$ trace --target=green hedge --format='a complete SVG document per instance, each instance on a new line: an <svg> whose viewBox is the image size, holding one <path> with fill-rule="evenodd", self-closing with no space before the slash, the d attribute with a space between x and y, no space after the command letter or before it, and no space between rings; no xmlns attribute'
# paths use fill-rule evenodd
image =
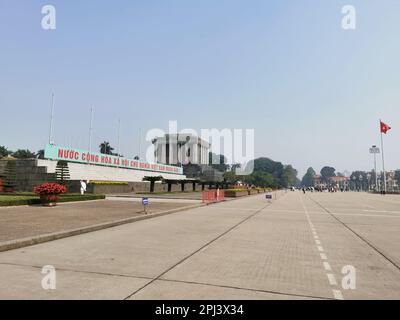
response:
<svg viewBox="0 0 400 320"><path fill-rule="evenodd" d="M108 181L91 181L90 180L89 185L129 185L129 183L128 182L124 182Z"/></svg>
<svg viewBox="0 0 400 320"><path fill-rule="evenodd" d="M10 206L31 205L40 204L41 200L38 197L16 196L11 195L3 196L0 195L0 206ZM81 201L96 200L105 199L105 195L67 195L69 194L60 196L59 202L68 202Z"/></svg>

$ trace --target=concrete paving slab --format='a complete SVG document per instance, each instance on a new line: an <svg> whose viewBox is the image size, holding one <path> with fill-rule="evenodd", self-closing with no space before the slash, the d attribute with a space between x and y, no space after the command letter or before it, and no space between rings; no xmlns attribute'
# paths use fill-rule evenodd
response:
<svg viewBox="0 0 400 320"><path fill-rule="evenodd" d="M58 270L57 265L53 266L56 268L56 288L53 290L45 290L42 286L42 281L45 274L41 273L42 267L37 267L0 264L0 282L2 285L0 292L0 299L8 299L12 300L16 299L29 300L33 299L46 300L57 300L100 299L121 300L131 292L147 283L149 280L121 276Z"/></svg>
<svg viewBox="0 0 400 320"><path fill-rule="evenodd" d="M83 236L72 237L34 246L6 252L0 254L0 262L10 262L28 265L32 263L36 265L43 265L48 264L61 266L65 268L84 271L96 271L137 276L144 276L153 277L217 236L249 214L248 212L235 212L229 215L225 211L219 212L217 207L209 206L148 220L141 221L131 224L94 232Z"/></svg>
<svg viewBox="0 0 400 320"><path fill-rule="evenodd" d="M169 300L301 300L315 300L313 298L274 293L251 290L245 290L237 288L191 283L177 282L173 281L157 280L129 300L150 300L154 299Z"/></svg>
<svg viewBox="0 0 400 320"><path fill-rule="evenodd" d="M261 195L189 210L165 216L16 250L0 253L0 278L3 289L1 297L16 297L29 298L32 294L44 299L48 293L37 293L38 269L44 265L55 265L72 285L61 285L57 298L74 297L151 299L187 299L191 298L208 299L278 299L282 298L367 299L399 299L400 271L398 267L398 217L396 206L399 198L379 198L363 193L317 193L287 192L271 204ZM350 264L356 268L356 290L347 290L342 285L342 267ZM83 281L87 288L80 291L76 289L78 283ZM132 279L132 283L125 283L126 279Z"/></svg>

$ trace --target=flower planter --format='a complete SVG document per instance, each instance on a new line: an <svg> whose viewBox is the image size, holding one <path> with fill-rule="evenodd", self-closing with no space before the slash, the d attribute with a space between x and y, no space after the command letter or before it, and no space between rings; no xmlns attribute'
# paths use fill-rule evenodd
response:
<svg viewBox="0 0 400 320"><path fill-rule="evenodd" d="M235 197L233 198L239 197L246 196L248 195L248 191L244 190L246 191L225 191L225 197Z"/></svg>
<svg viewBox="0 0 400 320"><path fill-rule="evenodd" d="M43 194L39 196L41 197L40 198L42 206L49 207L53 207L57 205L57 202L59 198L56 195L52 194Z"/></svg>
<svg viewBox="0 0 400 320"><path fill-rule="evenodd" d="M14 192L14 188L12 187L4 187L4 192L9 193L13 193Z"/></svg>
<svg viewBox="0 0 400 320"><path fill-rule="evenodd" d="M57 205L57 201L59 200L59 195L67 192L67 190L65 186L59 184L53 183L45 183L43 184L38 186L33 189L35 193L40 195L41 202L43 206L49 207L53 207Z"/></svg>
<svg viewBox="0 0 400 320"><path fill-rule="evenodd" d="M251 195L256 194L259 192L255 189L249 189L248 191L248 195Z"/></svg>

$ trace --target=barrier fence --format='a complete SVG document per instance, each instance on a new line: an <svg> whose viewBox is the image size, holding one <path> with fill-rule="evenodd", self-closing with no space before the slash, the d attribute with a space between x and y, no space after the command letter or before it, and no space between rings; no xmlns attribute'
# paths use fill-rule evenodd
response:
<svg viewBox="0 0 400 320"><path fill-rule="evenodd" d="M205 203L210 203L223 201L225 198L225 192L222 190L217 189L217 190L206 191L202 192L202 202Z"/></svg>

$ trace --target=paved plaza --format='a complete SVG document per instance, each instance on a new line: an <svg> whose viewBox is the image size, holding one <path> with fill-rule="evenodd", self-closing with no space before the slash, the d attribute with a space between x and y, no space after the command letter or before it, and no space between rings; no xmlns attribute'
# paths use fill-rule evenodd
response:
<svg viewBox="0 0 400 320"><path fill-rule="evenodd" d="M76 236L0 253L0 299L6 299L362 299L400 299L400 197L375 195L364 193L306 193L289 191L270 203L261 195L183 211L163 216ZM41 284L43 276L42 267L46 265L54 266L56 270L56 290L44 290ZM355 271L355 289L348 288L342 284L342 280L350 269Z"/></svg>
<svg viewBox="0 0 400 320"><path fill-rule="evenodd" d="M145 212L140 198L107 197L106 200L83 201L72 203L60 203L55 207L49 208L39 205L8 207L0 207L0 250L3 243L26 238L37 238L48 234L64 232L92 226L107 223L143 216L154 214L171 210L175 210L200 204L201 201L172 199L151 199L150 203Z"/></svg>

